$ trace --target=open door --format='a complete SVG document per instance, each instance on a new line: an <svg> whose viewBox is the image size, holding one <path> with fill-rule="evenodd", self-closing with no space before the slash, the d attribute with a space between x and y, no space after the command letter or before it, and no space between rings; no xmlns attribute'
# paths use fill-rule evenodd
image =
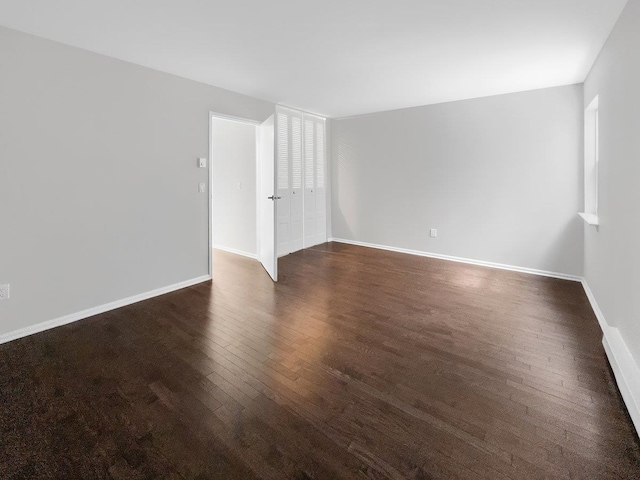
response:
<svg viewBox="0 0 640 480"><path fill-rule="evenodd" d="M277 282L277 241L276 237L277 201L276 175L275 152L275 133L274 114L258 127L258 144L257 148L258 158L258 236L259 240L258 259L273 280Z"/></svg>

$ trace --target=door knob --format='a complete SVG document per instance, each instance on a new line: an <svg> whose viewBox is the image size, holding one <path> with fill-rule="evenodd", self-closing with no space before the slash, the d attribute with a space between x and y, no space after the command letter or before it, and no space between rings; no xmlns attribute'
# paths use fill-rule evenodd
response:
<svg viewBox="0 0 640 480"><path fill-rule="evenodd" d="M273 195L266 198L269 198L267 199L273 200L282 199L280 198L282 197Z"/></svg>

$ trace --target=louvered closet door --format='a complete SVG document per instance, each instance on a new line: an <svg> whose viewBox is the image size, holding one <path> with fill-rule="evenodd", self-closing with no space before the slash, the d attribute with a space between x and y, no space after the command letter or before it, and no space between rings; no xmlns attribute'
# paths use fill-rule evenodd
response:
<svg viewBox="0 0 640 480"><path fill-rule="evenodd" d="M277 122L278 195L278 204L278 255L282 256L326 241L326 145L325 122L323 118L278 106L276 118Z"/></svg>
<svg viewBox="0 0 640 480"><path fill-rule="evenodd" d="M277 194L278 198L277 219L277 252L278 256L288 255L291 251L291 203L290 199L291 181L291 170L290 166L291 148L291 117L287 111L283 109L278 109L276 116L277 156L278 171L277 172Z"/></svg>
<svg viewBox="0 0 640 480"><path fill-rule="evenodd" d="M316 204L315 181L316 147L315 149L315 121L304 114L303 122L304 128L304 226L304 247L307 248L316 244Z"/></svg>
<svg viewBox="0 0 640 480"><path fill-rule="evenodd" d="M326 204L327 200L326 189L326 161L325 148L326 144L325 139L325 119L316 119L314 123L315 129L315 207L316 211L315 216L315 240L314 244L320 244L326 242L326 221Z"/></svg>
<svg viewBox="0 0 640 480"><path fill-rule="evenodd" d="M291 211L290 228L291 234L290 251L295 252L303 249L303 231L304 215L303 204L304 200L303 177L303 121L301 112L290 111L291 130L290 140L291 148L291 156L290 160L291 174L291 196L290 205Z"/></svg>
<svg viewBox="0 0 640 480"><path fill-rule="evenodd" d="M305 185L304 222L304 244L305 248L326 242L326 203L327 199L326 190L326 140L325 119L306 114L303 116L304 134L304 181Z"/></svg>

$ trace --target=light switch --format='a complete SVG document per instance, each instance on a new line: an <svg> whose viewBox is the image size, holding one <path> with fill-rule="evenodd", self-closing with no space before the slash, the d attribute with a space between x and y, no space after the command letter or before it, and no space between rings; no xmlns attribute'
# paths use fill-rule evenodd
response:
<svg viewBox="0 0 640 480"><path fill-rule="evenodd" d="M204 193L206 189L206 184L204 182L200 182L198 186L198 189L199 193Z"/></svg>
<svg viewBox="0 0 640 480"><path fill-rule="evenodd" d="M201 168L206 168L207 166L207 159L205 158L198 158L198 167Z"/></svg>

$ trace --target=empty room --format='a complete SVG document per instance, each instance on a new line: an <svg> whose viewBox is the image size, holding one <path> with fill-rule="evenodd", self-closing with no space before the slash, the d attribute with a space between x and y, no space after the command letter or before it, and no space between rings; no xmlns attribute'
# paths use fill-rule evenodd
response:
<svg viewBox="0 0 640 480"><path fill-rule="evenodd" d="M204 1L191 0L0 0L0 479L640 479L640 218L634 209L640 201L640 0L344 0Z"/></svg>

